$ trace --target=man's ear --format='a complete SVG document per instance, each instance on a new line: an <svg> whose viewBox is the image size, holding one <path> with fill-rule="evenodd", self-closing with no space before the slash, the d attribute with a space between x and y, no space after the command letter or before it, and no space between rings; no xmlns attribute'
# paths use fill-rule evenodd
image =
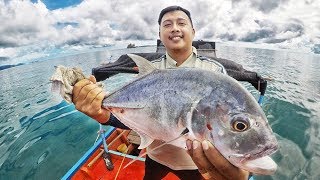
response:
<svg viewBox="0 0 320 180"><path fill-rule="evenodd" d="M192 34L193 32L193 39L195 36L195 30L196 29L192 28L193 29Z"/></svg>

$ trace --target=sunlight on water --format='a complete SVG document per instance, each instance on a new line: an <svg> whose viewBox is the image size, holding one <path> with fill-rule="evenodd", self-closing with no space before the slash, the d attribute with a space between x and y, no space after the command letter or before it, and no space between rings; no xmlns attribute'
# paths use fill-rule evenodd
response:
<svg viewBox="0 0 320 180"><path fill-rule="evenodd" d="M108 51L99 51L36 62L29 64L6 69L0 71L0 91L0 179L41 179L45 177L49 179L60 179L67 171L92 145L97 135L98 124L83 114L75 110L74 106L63 101L60 96L51 93L49 79L53 72L55 65L75 66L80 67L89 75L92 67L96 67L102 62L107 62L111 57L113 61L122 54L133 52L155 52L155 47L142 47L144 48L123 49ZM280 167L274 176L256 176L255 179L320 179L320 139L319 135L320 99L320 57L316 55L290 52L247 48L218 46L217 57L229 59L242 64L245 69L259 72L264 77L272 78L273 80L268 82L268 87L264 103L262 107L265 112L271 126L277 136L280 146L279 151L272 156ZM120 74L104 82L109 92L115 90L134 78L135 75ZM244 84L257 99L258 93L247 84Z"/></svg>

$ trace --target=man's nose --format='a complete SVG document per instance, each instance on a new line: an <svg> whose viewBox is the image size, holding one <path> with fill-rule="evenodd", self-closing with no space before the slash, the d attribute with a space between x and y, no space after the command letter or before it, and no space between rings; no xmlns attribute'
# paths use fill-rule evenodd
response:
<svg viewBox="0 0 320 180"><path fill-rule="evenodd" d="M180 30L180 29L177 23L173 23L172 28L171 32L172 31L173 32L179 32Z"/></svg>

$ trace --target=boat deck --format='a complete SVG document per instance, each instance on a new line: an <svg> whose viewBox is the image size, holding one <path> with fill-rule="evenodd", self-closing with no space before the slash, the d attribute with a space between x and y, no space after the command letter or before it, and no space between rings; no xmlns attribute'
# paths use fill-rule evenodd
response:
<svg viewBox="0 0 320 180"><path fill-rule="evenodd" d="M103 180L116 179L122 180L123 179L138 180L142 180L144 176L145 168L144 162L145 158L140 158L130 165L124 169L122 168L133 159L137 158L138 155L145 152L145 150L141 151L137 149L140 143L140 137L136 133L132 131L116 129L107 139L107 144L109 144L109 153L114 167L112 170L108 170L105 161L102 156L104 151L102 144L90 157L71 178L73 180L88 180L99 179ZM163 180L175 180L180 179L171 173L169 173ZM123 150L128 152L128 154L121 153ZM119 147L123 146L125 143L124 149Z"/></svg>

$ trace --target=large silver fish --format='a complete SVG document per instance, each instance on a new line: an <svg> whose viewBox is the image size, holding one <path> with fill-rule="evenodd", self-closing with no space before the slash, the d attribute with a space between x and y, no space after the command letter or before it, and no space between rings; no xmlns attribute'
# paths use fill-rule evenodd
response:
<svg viewBox="0 0 320 180"><path fill-rule="evenodd" d="M272 159L268 156L277 150L277 141L268 123L265 115L261 108L252 95L237 81L225 74L219 73L193 68L183 68L159 70L155 68L151 62L137 55L129 55L139 67L139 76L137 79L109 95L103 100L103 106L109 109L120 121L140 134L141 138L141 143L140 148L144 148L151 144L154 139L168 141L177 137L187 128L189 131L188 135L172 142L172 144L185 149L186 138L202 140L207 139L212 142L222 155L230 161L233 165L257 174L271 174L275 172L277 166Z"/></svg>
<svg viewBox="0 0 320 180"><path fill-rule="evenodd" d="M152 143L154 139L162 140L167 142L180 136L182 132L188 129L189 133L170 143L185 149L186 139L209 140L229 162L238 167L257 174L271 174L276 171L277 165L269 156L277 150L277 141L268 123L264 113L259 105L253 97L239 82L228 76L220 73L193 68L183 68L159 70L154 67L152 63L140 56L129 54L129 55L139 67L139 77L130 83L106 96L103 102L103 107L108 109L123 123L138 133L141 137L141 143L140 148L146 147ZM69 84L75 84L75 82L69 82ZM56 79L53 76L52 81Z"/></svg>

